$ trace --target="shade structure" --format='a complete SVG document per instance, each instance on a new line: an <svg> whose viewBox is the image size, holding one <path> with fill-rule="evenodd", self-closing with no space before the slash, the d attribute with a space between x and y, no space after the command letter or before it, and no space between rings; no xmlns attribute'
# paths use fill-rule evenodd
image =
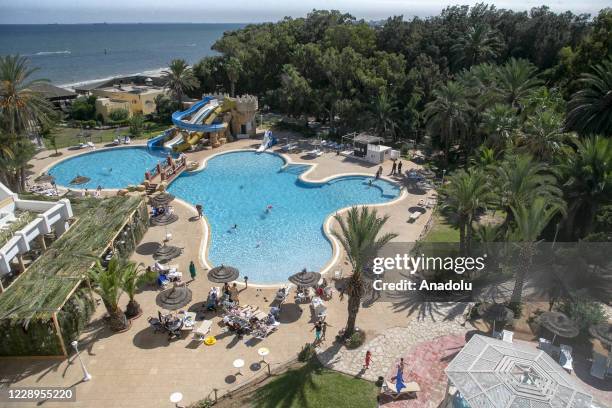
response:
<svg viewBox="0 0 612 408"><path fill-rule="evenodd" d="M150 217L150 221L151 225L156 226L162 226L171 224L178 220L179 218L177 214L168 212L164 212L163 214L153 217Z"/></svg>
<svg viewBox="0 0 612 408"><path fill-rule="evenodd" d="M302 286L309 287L314 286L318 283L321 278L321 274L317 272L302 271L290 276L288 280L298 286Z"/></svg>
<svg viewBox="0 0 612 408"><path fill-rule="evenodd" d="M525 343L511 343L475 334L450 363L445 371L449 379L472 408L586 408L590 408L593 397L582 390L576 381L556 362L545 352Z"/></svg>
<svg viewBox="0 0 612 408"><path fill-rule="evenodd" d="M55 181L55 178L52 176L48 174L43 174L35 179L36 182L41 183L51 183Z"/></svg>
<svg viewBox="0 0 612 408"><path fill-rule="evenodd" d="M73 180L71 180L69 184L74 185L81 185L86 183L90 181L90 179L89 177L77 175Z"/></svg>
<svg viewBox="0 0 612 408"><path fill-rule="evenodd" d="M514 318L514 314L512 310L502 304L496 303L482 303L478 308L478 312L481 317L486 320L500 322L505 322L510 320Z"/></svg>
<svg viewBox="0 0 612 408"><path fill-rule="evenodd" d="M597 325L591 326L589 329L590 334L604 344L608 346L612 346L612 324L608 322L604 322Z"/></svg>
<svg viewBox="0 0 612 408"><path fill-rule="evenodd" d="M175 196L169 193L165 192L161 193L153 196L149 199L151 206L156 207L166 206L175 199Z"/></svg>
<svg viewBox="0 0 612 408"><path fill-rule="evenodd" d="M212 268L208 273L208 277L209 281L217 283L225 283L235 281L239 275L239 271L235 268L230 266L223 265L216 267Z"/></svg>
<svg viewBox="0 0 612 408"><path fill-rule="evenodd" d="M559 336L567 338L571 338L576 337L579 333L579 329L577 323L562 313L558 312L543 312L538 318L539 323L550 331L556 336Z"/></svg>
<svg viewBox="0 0 612 408"><path fill-rule="evenodd" d="M156 300L157 305L165 309L170 310L176 310L185 306L191 302L192 298L192 291L184 285L174 286L172 288L165 290L157 295Z"/></svg>
<svg viewBox="0 0 612 408"><path fill-rule="evenodd" d="M182 248L170 245L163 245L153 254L153 258L157 260L170 260L180 256L182 252Z"/></svg>

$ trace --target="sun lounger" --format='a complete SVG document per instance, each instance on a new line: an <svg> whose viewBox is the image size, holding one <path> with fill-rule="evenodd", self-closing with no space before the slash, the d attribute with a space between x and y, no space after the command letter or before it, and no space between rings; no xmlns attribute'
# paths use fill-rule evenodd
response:
<svg viewBox="0 0 612 408"><path fill-rule="evenodd" d="M382 387L381 392L382 394L391 396L395 399L403 395L410 394L415 394L421 390L419 384L413 381L405 383L405 387L401 389L401 391L397 393L396 384L386 380Z"/></svg>
<svg viewBox="0 0 612 408"><path fill-rule="evenodd" d="M89 147L93 149L95 149L95 146L93 142L88 142L86 143L87 147Z"/></svg>
<svg viewBox="0 0 612 408"><path fill-rule="evenodd" d="M515 334L511 331L506 330L502 330L502 341L510 343L514 342L513 341L513 334Z"/></svg>
<svg viewBox="0 0 612 408"><path fill-rule="evenodd" d="M290 143L289 143L281 147L281 150L285 151L289 151L294 150L298 148L298 144L294 142Z"/></svg>
<svg viewBox="0 0 612 408"><path fill-rule="evenodd" d="M212 321L210 320L203 320L195 329L193 332L194 333L194 337L199 341L203 341L206 336L210 331L212 326Z"/></svg>
<svg viewBox="0 0 612 408"><path fill-rule="evenodd" d="M412 213L411 213L409 217L409 221L411 222L415 222L422 214L420 211L416 211Z"/></svg>
<svg viewBox="0 0 612 408"><path fill-rule="evenodd" d="M573 370L572 362L573 364L572 352L573 350L571 346L561 344L560 347L560 351L561 349L560 355L559 362L562 367L570 372Z"/></svg>
<svg viewBox="0 0 612 408"><path fill-rule="evenodd" d="M593 353L593 359L591 368L590 373L593 377L603 380L605 379L606 373L608 369L607 366L607 358L603 355L595 351Z"/></svg>

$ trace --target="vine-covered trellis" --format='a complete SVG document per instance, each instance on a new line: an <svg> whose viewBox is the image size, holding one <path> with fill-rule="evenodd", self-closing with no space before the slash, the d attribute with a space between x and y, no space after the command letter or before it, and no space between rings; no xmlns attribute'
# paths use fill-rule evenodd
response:
<svg viewBox="0 0 612 408"><path fill-rule="evenodd" d="M112 247L120 257L128 257L142 238L148 227L148 210L142 197L110 197L102 200L91 198L72 201L76 222L0 296L0 356L66 356L69 351L67 345L75 339L87 324L94 310L95 306L85 277L93 262L91 257L99 257Z"/></svg>

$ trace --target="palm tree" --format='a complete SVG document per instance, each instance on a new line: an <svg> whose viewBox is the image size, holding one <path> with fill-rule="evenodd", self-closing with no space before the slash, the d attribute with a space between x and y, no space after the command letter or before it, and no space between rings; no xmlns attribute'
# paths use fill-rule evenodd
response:
<svg viewBox="0 0 612 408"><path fill-rule="evenodd" d="M542 160L550 162L555 157L557 157L564 147L567 141L572 138L571 134L565 132L563 126L563 119L558 113L552 110L539 110L527 118L520 133L519 143L525 151Z"/></svg>
<svg viewBox="0 0 612 408"><path fill-rule="evenodd" d="M502 104L498 103L485 110L481 117L481 129L485 135L487 144L493 147L499 152L511 144L516 131L520 125L516 109L507 104Z"/></svg>
<svg viewBox="0 0 612 408"><path fill-rule="evenodd" d="M537 198L542 198L552 204L559 205L563 205L562 193L557 184L557 179L551 171L551 167L545 163L535 161L529 154L519 154L517 155L510 155L497 167L495 180L497 195L500 201L500 205L506 212L505 228L508 229L509 225L513 218L512 208L518 208L520 204L528 206Z"/></svg>
<svg viewBox="0 0 612 408"><path fill-rule="evenodd" d="M536 242L544 229L557 214L565 211L565 207L557 201L550 202L543 197L537 197L529 204L522 202L512 206L511 208L516 226L511 235L513 241L517 241L518 249L518 263L516 267L515 279L515 283L511 297L510 304L517 306L521 304L524 283L532 264L534 255L536 254Z"/></svg>
<svg viewBox="0 0 612 408"><path fill-rule="evenodd" d="M142 268L143 264L138 264L130 261L120 266L124 269L123 274L124 276L122 288L128 295L129 301L126 307L126 316L130 319L134 319L138 317L142 314L142 310L139 304L135 299L135 295L137 290L141 285L149 280L147 275Z"/></svg>
<svg viewBox="0 0 612 408"><path fill-rule="evenodd" d="M448 217L458 226L460 239L460 253L463 255L469 253L473 234L473 229L472 225L478 212L486 208L487 203L491 200L492 196L489 184L485 173L479 170L474 170L466 171L462 169L451 174L448 178L448 183L443 187L441 192L442 202L442 208Z"/></svg>
<svg viewBox="0 0 612 408"><path fill-rule="evenodd" d="M199 82L195 76L191 67L189 67L186 61L182 59L175 59L171 61L168 70L163 70L163 77L165 86L174 96L178 109L180 109L182 103L183 95L188 91L196 89L199 85Z"/></svg>
<svg viewBox="0 0 612 408"><path fill-rule="evenodd" d="M110 260L107 268L104 268L98 259L90 270L88 275L94 290L101 298L109 315L110 326L113 331L121 331L129 328L129 322L124 313L119 306L119 300L123 292L125 276L127 269L123 268L119 259L115 257Z"/></svg>
<svg viewBox="0 0 612 408"><path fill-rule="evenodd" d="M432 92L436 99L426 104L424 113L426 120L427 126L433 136L438 138L445 154L445 159L447 160L451 145L467 137L472 124L471 109L467 99L465 87L459 83L450 81L445 85L443 85Z"/></svg>
<svg viewBox="0 0 612 408"><path fill-rule="evenodd" d="M41 94L33 89L35 85L47 81L43 79L32 80L28 79L39 69L28 67L29 62L27 58L16 55L0 56L0 128L11 138L24 136L26 132L32 130L41 123L48 122L53 114L53 107Z"/></svg>
<svg viewBox="0 0 612 408"><path fill-rule="evenodd" d="M388 95L387 91L383 89L379 93L372 106L372 113L374 126L377 134L382 137L386 137L389 135L395 135L398 127L398 122L397 118L399 110L395 101Z"/></svg>
<svg viewBox="0 0 612 408"><path fill-rule="evenodd" d="M567 122L568 128L575 130L583 134L601 134L607 136L612 136L612 59L610 58L592 67L592 72L582 74L578 82L583 88L573 94L568 105Z"/></svg>
<svg viewBox="0 0 612 408"><path fill-rule="evenodd" d="M225 69L228 79L230 82L230 94L232 97L235 96L235 85L239 79L242 71L242 65L239 59L235 57L230 57L224 64Z"/></svg>
<svg viewBox="0 0 612 408"><path fill-rule="evenodd" d="M504 102L515 108L520 112L522 108L520 100L528 95L535 88L541 85L542 81L536 77L537 67L527 60L512 58L502 66L498 67L496 74L497 85L494 91L500 101Z"/></svg>
<svg viewBox="0 0 612 408"><path fill-rule="evenodd" d="M356 320L364 290L363 274L364 268L370 264L380 249L398 235L394 233L381 234L382 229L388 220L389 216L379 217L375 209L351 207L345 218L339 215L334 216L340 227L340 232L334 230L332 233L342 245L352 266L352 274L348 281L345 293L349 296L348 305L348 317L344 334L345 338L350 338L355 331Z"/></svg>
<svg viewBox="0 0 612 408"><path fill-rule="evenodd" d="M561 171L564 175L566 180L564 184L569 208L564 227L574 238L583 237L592 231L595 217L601 205L609 202L612 198L612 141L601 136L597 136L575 142L577 147L576 151L570 151L565 162L561 164Z"/></svg>
<svg viewBox="0 0 612 408"><path fill-rule="evenodd" d="M450 49L454 56L454 61L457 66L470 66L476 64L496 59L499 51L503 45L503 41L499 31L486 24L478 24L468 28L467 32Z"/></svg>

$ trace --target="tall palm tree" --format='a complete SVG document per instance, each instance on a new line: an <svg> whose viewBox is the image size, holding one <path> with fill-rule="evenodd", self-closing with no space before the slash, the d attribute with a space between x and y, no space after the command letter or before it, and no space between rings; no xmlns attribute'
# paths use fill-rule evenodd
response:
<svg viewBox="0 0 612 408"><path fill-rule="evenodd" d="M136 290L144 283L148 281L148 277L142 268L143 264L137 264L134 262L130 261L124 263L120 266L124 271L120 274L124 276L122 288L127 294L129 298L125 314L130 319L134 319L142 314L142 310L139 304L135 299Z"/></svg>
<svg viewBox="0 0 612 408"><path fill-rule="evenodd" d="M242 70L242 65L240 61L237 57L230 57L224 64L225 71L227 76L230 83L230 94L232 97L235 96L235 86L240 77Z"/></svg>
<svg viewBox="0 0 612 408"><path fill-rule="evenodd" d="M450 81L446 85L442 85L433 92L435 99L427 104L424 112L426 119L427 127L434 137L438 138L445 154L445 159L447 160L451 145L461 140L466 138L472 126L471 110L466 93L465 87L459 83Z"/></svg>
<svg viewBox="0 0 612 408"><path fill-rule="evenodd" d="M342 245L352 266L352 274L348 281L345 293L349 296L348 303L348 317L344 334L345 338L349 338L355 331L355 324L361 301L365 289L363 278L364 268L370 264L380 249L398 235L394 233L382 233L382 229L388 220L389 216L379 217L375 209L352 207L347 213L346 218L336 214L335 218L340 227L340 231L332 231L334 235Z"/></svg>
<svg viewBox="0 0 612 408"><path fill-rule="evenodd" d="M536 161L529 154L514 154L509 156L497 167L495 181L497 195L500 201L500 205L506 212L505 228L508 229L510 223L513 219L513 213L512 208L518 208L520 204L528 206L537 198L542 198L552 204L563 205L562 192L558 186L557 179L548 164Z"/></svg>
<svg viewBox="0 0 612 408"><path fill-rule="evenodd" d="M533 262L533 258L537 251L536 242L544 229L557 214L565 211L565 207L557 201L552 202L542 197L537 197L529 204L522 202L512 206L511 209L516 226L511 235L512 240L517 241L518 249L518 263L516 264L515 283L511 297L510 303L514 305L520 305L522 298L522 293L525 279L528 274Z"/></svg>
<svg viewBox="0 0 612 408"><path fill-rule="evenodd" d="M519 142L523 149L537 158L548 162L559 155L568 140L572 138L572 135L564 131L562 116L552 110L539 110L527 118L520 133Z"/></svg>
<svg viewBox="0 0 612 408"><path fill-rule="evenodd" d="M463 255L469 253L473 234L473 223L479 211L485 209L487 204L492 198L491 189L484 172L479 170L474 170L466 171L462 169L455 172L448 177L448 183L443 187L441 192L442 202L442 208L450 219L458 226L460 241L460 253Z"/></svg>
<svg viewBox="0 0 612 408"><path fill-rule="evenodd" d="M515 108L520 112L522 108L520 100L524 98L535 88L541 85L543 82L537 78L537 67L527 60L512 58L502 66L498 67L496 75L497 85L494 91L500 101L504 102Z"/></svg>
<svg viewBox="0 0 612 408"><path fill-rule="evenodd" d="M575 142L577 149L569 153L566 160L561 165L561 171L564 175L565 181L564 186L568 203L568 215L565 221L564 229L576 238L583 237L592 231L595 216L602 204L609 203L612 199L612 141L601 136L597 136Z"/></svg>
<svg viewBox="0 0 612 408"><path fill-rule="evenodd" d="M609 58L601 63L592 67L592 72L582 74L578 82L582 87L580 90L573 94L568 105L567 122L568 128L575 130L583 134L601 134L607 136L612 136L612 59Z"/></svg>
<svg viewBox="0 0 612 408"><path fill-rule="evenodd" d="M16 55L0 56L0 128L11 137L17 137L24 136L27 131L32 131L42 122L48 122L53 114L53 106L38 92L33 89L35 85L47 81L43 79L29 79L38 69L29 67L29 62L27 58Z"/></svg>
<svg viewBox="0 0 612 408"><path fill-rule="evenodd" d="M516 131L520 125L516 109L507 104L496 103L491 107L486 109L481 116L481 130L485 135L487 145L491 146L499 152L511 144Z"/></svg>
<svg viewBox="0 0 612 408"><path fill-rule="evenodd" d="M399 110L396 103L388 94L386 90L381 90L378 95L373 104L372 109L373 122L376 132L379 136L386 137L390 135L395 135L398 124L398 116Z"/></svg>
<svg viewBox="0 0 612 408"><path fill-rule="evenodd" d="M199 85L199 81L195 76L191 67L189 67L186 61L182 59L175 59L171 61L168 69L163 71L163 75L162 75L166 88L173 94L178 109L180 109L183 97L184 94L188 91L196 89Z"/></svg>
<svg viewBox="0 0 612 408"><path fill-rule="evenodd" d="M499 51L503 45L503 41L499 31L486 24L477 24L468 28L467 32L451 47L451 51L454 57L454 61L457 66L464 66L469 67L472 65L493 60L498 56Z"/></svg>
<svg viewBox="0 0 612 408"><path fill-rule="evenodd" d="M122 295L126 271L121 262L118 258L114 257L110 261L106 269L104 268L98 259L89 271L88 275L94 291L101 297L109 316L110 327L114 331L121 331L129 328L129 322L124 313L119 306L119 300Z"/></svg>

